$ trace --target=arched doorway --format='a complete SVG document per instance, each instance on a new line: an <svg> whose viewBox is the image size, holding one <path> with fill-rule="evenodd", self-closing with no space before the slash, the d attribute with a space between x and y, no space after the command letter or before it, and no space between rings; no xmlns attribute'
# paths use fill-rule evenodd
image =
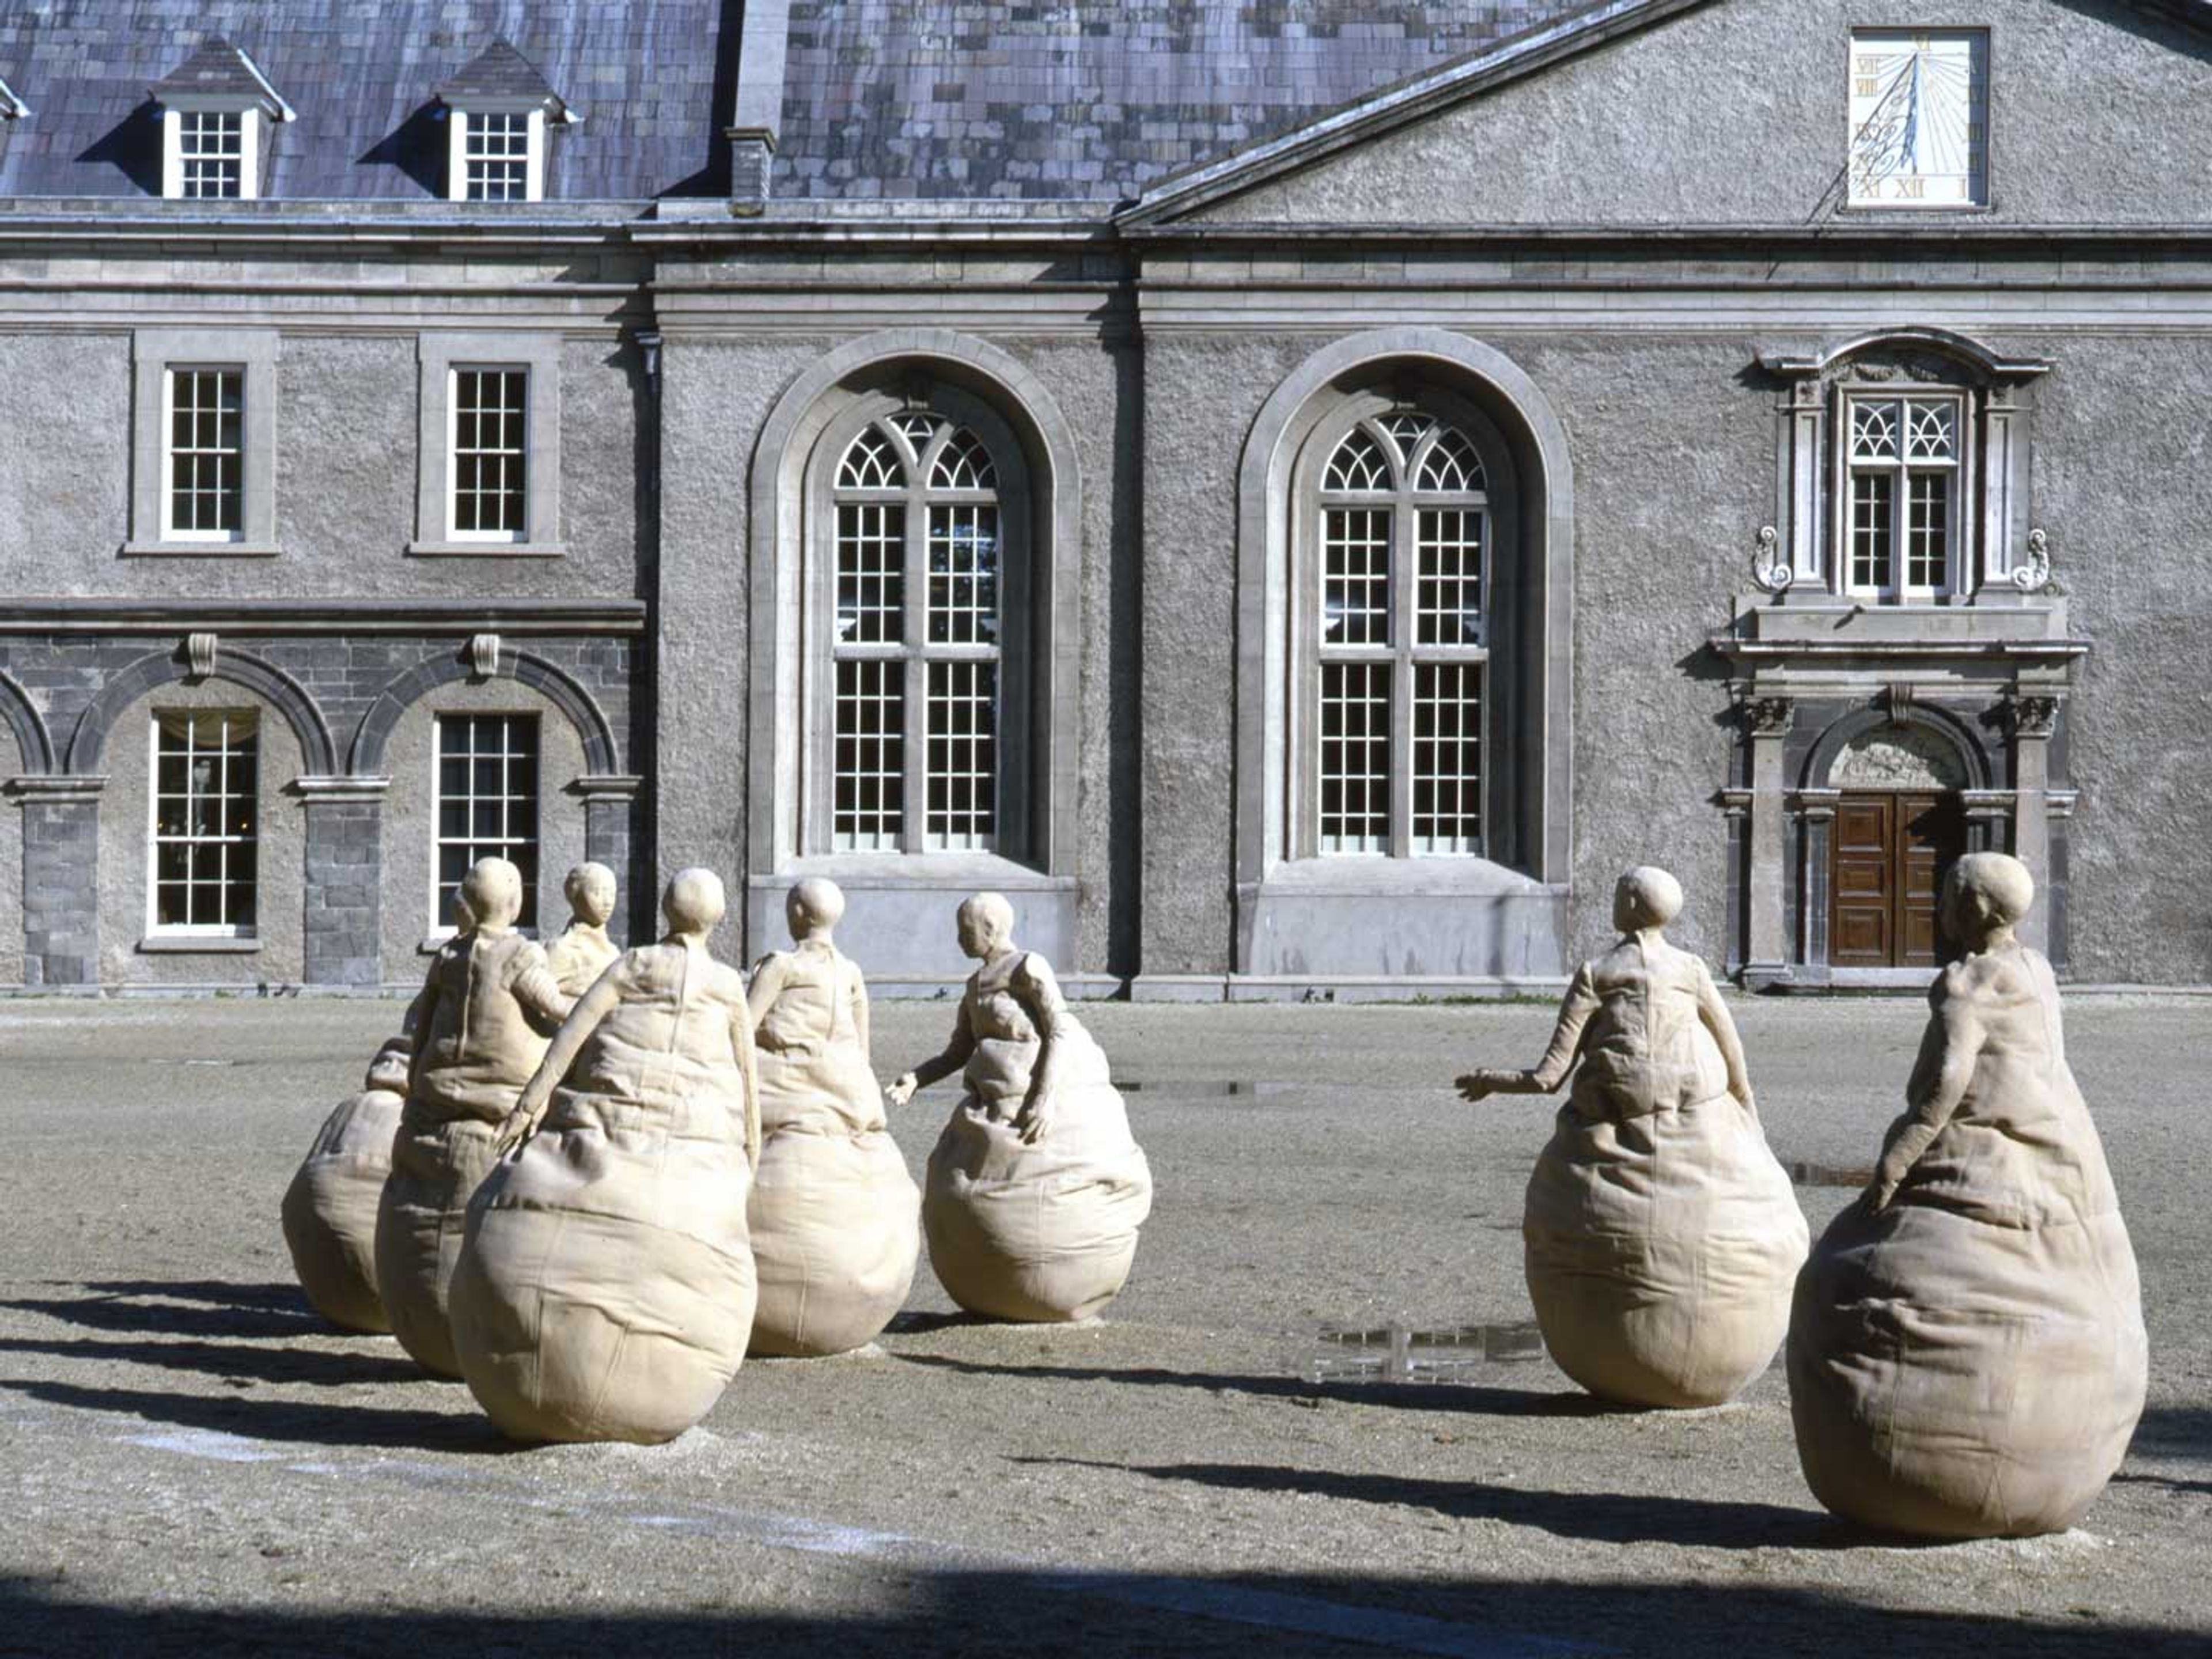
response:
<svg viewBox="0 0 2212 1659"><path fill-rule="evenodd" d="M1836 969L1905 969L1936 966L1955 953L1940 925L1937 900L1944 874L1966 849L1967 821L1962 793L1971 783L1963 760L1948 741L1923 726L1895 726L1863 732L1844 745L1830 769L1828 785L1838 792L1829 850L1829 963Z"/></svg>

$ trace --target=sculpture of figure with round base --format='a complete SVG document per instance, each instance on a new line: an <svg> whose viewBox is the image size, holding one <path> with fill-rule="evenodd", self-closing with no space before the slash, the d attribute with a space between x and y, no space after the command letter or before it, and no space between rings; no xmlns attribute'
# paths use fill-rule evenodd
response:
<svg viewBox="0 0 2212 1659"><path fill-rule="evenodd" d="M571 908L571 920L564 932L546 948L547 964L565 994L580 997L620 953L608 935L607 926L617 904L617 885L614 872L602 863L588 862L572 867L564 880L564 892Z"/></svg>
<svg viewBox="0 0 2212 1659"><path fill-rule="evenodd" d="M1798 1282L1787 1352L1792 1411L1802 1469L1816 1498L1835 1513L1881 1530L1949 1539L2043 1534L2070 1527L2087 1510L2120 1464L2144 1405L2148 1355L2136 1267L2097 1133L2067 1063L2055 976L2046 959L2014 937L2034 896L2030 872L2010 856L1986 852L1961 858L1947 877L1942 899L1944 927L1964 953L1936 978L1919 1056L1869 1189L1825 1231Z"/></svg>
<svg viewBox="0 0 2212 1659"><path fill-rule="evenodd" d="M474 864L460 885L459 932L438 950L406 1021L414 1045L408 1100L392 1150L392 1170L381 1194L375 1238L376 1280L393 1333L411 1357L434 1374L459 1376L447 1319L448 1292L460 1249L468 1200L494 1161L493 1139L536 1069L573 1000L562 993L538 944L514 930L523 896L520 873L511 862L494 857Z"/></svg>
<svg viewBox="0 0 2212 1659"><path fill-rule="evenodd" d="M706 939L724 913L723 885L711 871L681 872L663 896L668 933L660 942L624 951L579 1000L498 1136L502 1156L474 1198L452 1294L453 1333L465 1379L497 1427L515 1440L666 1442L708 1413L740 1364L754 1316L755 1282L745 1207L760 1139L753 1045L743 975L709 955Z"/></svg>
<svg viewBox="0 0 2212 1659"><path fill-rule="evenodd" d="M411 1043L403 1036L384 1043L370 1066L362 1091L346 1098L329 1115L283 1196L281 1210L283 1230L297 1278L316 1311L342 1329L384 1334L392 1329L376 1287L374 1255L376 1221L381 1194L390 1172L392 1145L404 1111Z"/></svg>
<svg viewBox="0 0 2212 1659"><path fill-rule="evenodd" d="M1620 942L1574 975L1547 1054L1533 1071L1477 1071L1456 1080L1470 1102L1494 1092L1553 1092L1574 1068L1573 1087L1527 1188L1523 1223L1525 1273L1539 1327L1553 1358L1568 1376L1596 1397L1633 1407L1680 1408L1714 1406L1731 1399L1766 1369L1786 1334L1792 1280L1807 1252L1808 1230L1788 1177L1765 1142L1735 1028L1703 961L1668 944L1662 930L1682 906L1680 887L1667 872L1647 866L1631 871L1618 884L1613 915Z"/></svg>
<svg viewBox="0 0 2212 1659"><path fill-rule="evenodd" d="M957 921L962 951L981 964L969 980L949 1045L941 1054L899 1078L886 1092L892 1107L902 1106L918 1088L961 1071L967 1087L928 1159L921 1212L933 1267L948 1294L969 1313L1012 1321L1061 1322L1085 1319L1104 1307L1124 1285L1152 1198L1152 1178L1099 1047L1066 1006L1048 963L1012 943L1013 910L1003 896L984 892L962 903Z"/></svg>
<svg viewBox="0 0 2212 1659"><path fill-rule="evenodd" d="M785 908L794 949L763 957L753 971L749 994L758 1068L762 1151L750 1198L750 1231L759 1291L748 1352L775 1356L818 1356L848 1352L871 1341L904 1304L920 1252L919 1192L886 1126L882 1092L870 1067L868 998L860 968L836 949L832 930L846 908L842 892L825 878L809 878L791 889Z"/></svg>

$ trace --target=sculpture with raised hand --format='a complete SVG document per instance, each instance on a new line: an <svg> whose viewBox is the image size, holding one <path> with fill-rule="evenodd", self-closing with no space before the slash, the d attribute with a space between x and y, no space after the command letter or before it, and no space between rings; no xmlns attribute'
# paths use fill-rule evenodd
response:
<svg viewBox="0 0 2212 1659"><path fill-rule="evenodd" d="M763 1146L750 1200L750 1228L759 1289L749 1352L782 1357L846 1352L872 1340L904 1304L920 1248L919 1192L884 1122L883 1096L870 1065L868 998L860 969L836 949L832 933L846 907L843 893L826 878L808 878L791 888L785 907L793 950L766 955L754 969L748 996L757 1053Z"/></svg>
<svg viewBox="0 0 2212 1659"><path fill-rule="evenodd" d="M665 938L622 953L577 1003L498 1134L502 1156L472 1200L452 1298L453 1337L464 1377L501 1431L518 1440L665 1442L684 1432L708 1412L741 1364L753 1316L755 1282L745 1207L760 1139L753 1042L742 974L710 956L707 939L725 911L723 884L710 870L682 871L664 893Z"/></svg>
<svg viewBox="0 0 2212 1659"><path fill-rule="evenodd" d="M608 936L607 926L617 904L617 887L614 872L604 864L586 862L571 868L564 880L564 893L571 908L571 920L563 933L547 947L548 965L565 994L580 996L618 956L619 951Z"/></svg>
<svg viewBox="0 0 2212 1659"><path fill-rule="evenodd" d="M893 1107L902 1106L918 1089L959 1071L967 1085L928 1160L921 1213L933 1267L948 1294L968 1311L1000 1319L1040 1322L1075 1321L1097 1313L1121 1291L1131 1267L1139 1226L1150 1212L1152 1181L1102 1051L1066 1005L1049 963L1013 943L1013 908L1001 895L981 892L961 904L957 921L962 951L981 963L969 981L945 1051L898 1079L885 1093Z"/></svg>
<svg viewBox="0 0 2212 1659"><path fill-rule="evenodd" d="M377 1290L374 1258L376 1221L383 1188L391 1173L392 1146L404 1108L411 1043L404 1035L386 1041L370 1065L362 1091L345 1098L328 1116L281 1201L281 1224L297 1278L316 1311L341 1328L383 1334L392 1328Z"/></svg>
<svg viewBox="0 0 2212 1659"><path fill-rule="evenodd" d="M1670 945L1662 930L1682 906L1680 886L1664 871L1644 866L1620 878L1613 912L1619 943L1574 975L1546 1055L1532 1071L1478 1070L1456 1080L1470 1102L1494 1092L1552 1093L1573 1073L1573 1086L1528 1186L1523 1221L1525 1273L1540 1330L1556 1364L1592 1395L1626 1405L1665 1407L1712 1406L1733 1397L1769 1365L1786 1332L1792 1279L1807 1251L1808 1230L1790 1182L1763 1138L1735 1024L1702 959Z"/></svg>
<svg viewBox="0 0 2212 1659"><path fill-rule="evenodd" d="M473 865L459 886L461 929L438 950L404 1025L414 1042L406 1108L392 1146L392 1170L381 1194L375 1237L376 1277L393 1334L416 1361L441 1376L459 1376L447 1321L447 1299L470 1197L495 1160L494 1137L535 1070L572 1001L559 988L538 944L514 930L523 899L520 872L509 860L489 857Z"/></svg>
<svg viewBox="0 0 2212 1659"><path fill-rule="evenodd" d="M2029 871L2006 854L1981 852L1959 860L1941 895L1944 928L1963 953L1936 977L1920 1054L1869 1189L1824 1232L1798 1284L1787 1352L1792 1410L1802 1468L1816 1498L1835 1512L1881 1529L1947 1538L2039 1534L2067 1528L2086 1512L2121 1463L2145 1401L2147 1352L2136 1266L2099 1138L2066 1060L2056 978L2047 961L2014 934L2035 896Z"/></svg>

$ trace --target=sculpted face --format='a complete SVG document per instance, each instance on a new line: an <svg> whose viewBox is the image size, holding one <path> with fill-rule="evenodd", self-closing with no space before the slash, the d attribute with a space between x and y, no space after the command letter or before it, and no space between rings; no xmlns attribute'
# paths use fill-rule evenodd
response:
<svg viewBox="0 0 2212 1659"><path fill-rule="evenodd" d="M613 871L600 863L585 863L570 870L563 887L573 913L579 921L593 927L604 927L612 915L617 900L617 882Z"/></svg>
<svg viewBox="0 0 2212 1659"><path fill-rule="evenodd" d="M825 878L814 877L803 879L791 889L787 897L787 923L794 943L817 933L826 935L843 915L847 902L840 888Z"/></svg>
<svg viewBox="0 0 2212 1659"><path fill-rule="evenodd" d="M1946 877L1941 900L1942 916L1946 931L1960 944L1977 945L2001 929L2016 924L2031 908L2034 893L2033 879L2025 866L2008 854L1977 852L1960 859Z"/></svg>
<svg viewBox="0 0 2212 1659"><path fill-rule="evenodd" d="M1012 936L1013 916L1011 904L1002 896L994 893L978 894L962 904L957 914L957 928L960 946L965 955L978 960L988 960Z"/></svg>

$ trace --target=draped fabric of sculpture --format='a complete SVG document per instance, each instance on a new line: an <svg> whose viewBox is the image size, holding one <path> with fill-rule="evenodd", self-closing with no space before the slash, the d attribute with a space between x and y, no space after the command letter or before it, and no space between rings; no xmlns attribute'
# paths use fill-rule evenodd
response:
<svg viewBox="0 0 2212 1659"><path fill-rule="evenodd" d="M980 895L961 907L962 946L983 963L969 979L947 1050L894 1085L889 1096L896 1106L920 1085L960 1070L967 1086L928 1159L921 1213L933 1268L947 1292L968 1311L996 1318L1038 1322L1079 1320L1098 1312L1125 1284L1152 1197L1152 1176L1101 1049L1064 1003L1048 963L1012 945L1012 908L997 895Z"/></svg>
<svg viewBox="0 0 2212 1659"><path fill-rule="evenodd" d="M2033 893L2026 869L2002 854L1972 854L1954 866L1944 894L1946 928L1968 951L1938 976L1905 1112L1891 1127L1873 1187L1825 1232L1798 1284L1788 1353L1792 1407L1802 1464L1814 1496L1832 1510L1873 1526L1943 1538L2022 1534L2064 1529L2084 1515L2120 1464L2145 1401L2147 1353L2136 1267L2097 1133L2066 1061L2056 980L2045 958L2011 937Z"/></svg>
<svg viewBox="0 0 2212 1659"><path fill-rule="evenodd" d="M765 957L755 969L750 997L756 1024L763 1148L750 1201L750 1229L759 1290L749 1352L787 1356L842 1353L871 1341L904 1304L920 1249L919 1193L885 1123L882 1094L869 1063L867 998L860 970L836 950L828 933L844 902L834 884L816 878L794 887L788 907L797 949Z"/></svg>
<svg viewBox="0 0 2212 1659"><path fill-rule="evenodd" d="M440 947L408 1021L416 1045L409 1097L392 1151L392 1170L381 1195L375 1243L377 1280L393 1333L416 1362L441 1376L460 1376L447 1322L448 1292L460 1249L467 1202L494 1161L493 1139L544 1054L548 1041L572 1005L551 975L539 945L510 929L520 906L520 877L510 863L488 859L472 869L462 891L473 915L484 920Z"/></svg>
<svg viewBox="0 0 2212 1659"><path fill-rule="evenodd" d="M1807 1252L1808 1230L1787 1176L1771 1153L1759 1123L1734 1023L1702 960L1668 945L1659 929L1680 907L1680 890L1663 872L1644 869L1623 877L1614 916L1622 940L1575 974L1544 1060L1530 1073L1484 1071L1461 1080L1463 1093L1552 1092L1574 1067L1573 1089L1528 1185L1523 1222L1525 1272L1539 1326L1554 1362L1591 1394L1629 1405L1665 1407L1705 1407L1729 1400L1766 1369L1786 1334L1792 1280Z"/></svg>
<svg viewBox="0 0 2212 1659"><path fill-rule="evenodd" d="M681 1434L709 1411L742 1360L754 1313L755 1282L745 1210L759 1134L752 1045L743 975L708 956L704 938L721 913L721 884L708 872L685 872L670 886L668 939L623 954L576 1005L502 1134L502 1144L529 1137L495 1166L472 1202L452 1300L454 1342L470 1389L502 1431L520 1440L663 1442Z"/></svg>
<svg viewBox="0 0 2212 1659"><path fill-rule="evenodd" d="M381 1334L392 1329L377 1290L374 1254L380 1197L390 1172L392 1145L404 1107L410 1044L402 1036L385 1043L370 1066L362 1091L346 1098L329 1115L283 1196L281 1212L283 1232L297 1278L315 1310L332 1323L350 1330Z"/></svg>

